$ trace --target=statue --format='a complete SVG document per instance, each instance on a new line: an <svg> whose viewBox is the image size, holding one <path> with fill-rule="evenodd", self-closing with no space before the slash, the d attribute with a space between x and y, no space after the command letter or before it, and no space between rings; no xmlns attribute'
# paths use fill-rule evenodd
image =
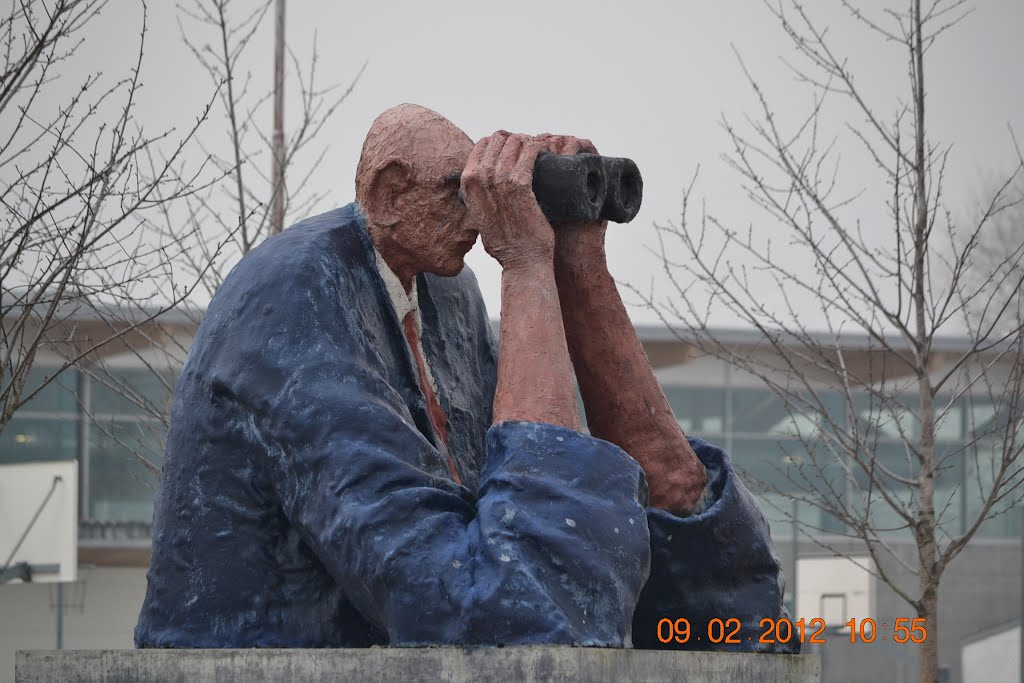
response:
<svg viewBox="0 0 1024 683"><path fill-rule="evenodd" d="M231 272L209 306L178 383L155 512L152 563L135 639L137 647L325 647L534 644L774 650L799 647L759 643L760 619L782 617L783 579L763 515L719 448L683 434L646 358L605 264L603 220L551 226L531 189L538 155L597 154L591 142L567 136L496 133L475 143L435 111L406 103L382 113L366 137L357 171L355 203L303 221L252 250ZM500 342L496 344L474 276L463 262L478 236L503 269ZM739 620L738 637L714 646L705 639L662 643L658 621L682 617L698 631L714 618ZM572 380L574 367L592 435L582 433Z"/></svg>

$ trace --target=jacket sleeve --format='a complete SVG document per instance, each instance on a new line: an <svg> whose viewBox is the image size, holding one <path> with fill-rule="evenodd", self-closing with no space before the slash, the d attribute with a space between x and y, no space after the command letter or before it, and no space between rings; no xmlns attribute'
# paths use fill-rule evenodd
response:
<svg viewBox="0 0 1024 683"><path fill-rule="evenodd" d="M760 642L762 619L789 618L783 606L784 579L766 519L754 498L738 478L726 452L700 439L690 438L690 444L708 472L709 489L703 511L688 517L679 517L660 509L648 508L647 513L651 540L652 564L650 577L640 597L634 620L633 639L636 647L658 649L750 651L797 653L800 643L778 644ZM659 622L663 619L674 620L686 618L690 625L689 639L681 644L672 638L666 623L659 639ZM714 643L709 639L709 621L721 619L724 634L715 623L711 637L722 642Z"/></svg>
<svg viewBox="0 0 1024 683"><path fill-rule="evenodd" d="M564 428L535 423L507 422L492 427L487 434L487 460L476 496L441 475L440 456L413 424L408 411L374 372L323 348L294 364L295 373L262 414L252 416L253 436L268 453L282 509L363 616L389 635L390 645L551 643L614 646L628 644L632 613L649 568L649 536L644 522L646 485L641 468L617 447Z"/></svg>
<svg viewBox="0 0 1024 683"><path fill-rule="evenodd" d="M407 352L400 328L380 316L387 297L351 227L325 230L315 223L293 227L249 253L221 288L191 352L214 396L235 403L255 474L270 481L268 493L364 619L387 634L390 645L552 643L615 646L628 645L633 611L649 569L650 541L645 519L646 485L641 468L618 447L570 430L537 423L507 422L489 428L479 486L473 491L452 482L437 447L421 433L408 406L417 390L400 364ZM456 324L438 343L452 346L473 344ZM462 367L461 382L478 382L485 365Z"/></svg>

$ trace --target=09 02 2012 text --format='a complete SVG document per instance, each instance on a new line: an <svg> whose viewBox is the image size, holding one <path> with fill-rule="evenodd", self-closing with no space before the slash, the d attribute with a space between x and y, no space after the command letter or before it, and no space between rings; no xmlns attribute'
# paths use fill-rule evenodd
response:
<svg viewBox="0 0 1024 683"><path fill-rule="evenodd" d="M891 642L922 644L928 638L924 618L896 618L891 627L887 621L880 624L871 618L859 619L854 618L845 623L842 631L828 633L826 621L822 618L792 620L784 617L779 619L767 618L760 619L760 633L756 642L767 644L794 642L816 644L826 644L826 637L849 637L851 643ZM744 640L754 641L754 635L741 635L742 625L738 617L726 618L713 618L707 622L706 630L697 632L686 618L662 618L657 625L659 641L665 644L674 643L682 644L692 641L719 644L742 644Z"/></svg>

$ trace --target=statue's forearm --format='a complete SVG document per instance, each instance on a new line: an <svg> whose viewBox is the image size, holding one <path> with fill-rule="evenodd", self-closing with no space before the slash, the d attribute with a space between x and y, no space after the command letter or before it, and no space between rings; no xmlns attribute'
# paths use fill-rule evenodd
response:
<svg viewBox="0 0 1024 683"><path fill-rule="evenodd" d="M502 307L497 387L492 421L521 420L547 423L579 430L581 425L572 385L572 366L567 348L552 265L549 260L543 259L505 268L502 275Z"/></svg>
<svg viewBox="0 0 1024 683"><path fill-rule="evenodd" d="M588 259L563 260L557 263L556 275L568 345L586 410L589 429L594 436L615 443L637 460L647 472L651 505L674 512L687 512L694 509L704 489L707 475L689 445L656 378L604 261L603 255L594 254Z"/></svg>

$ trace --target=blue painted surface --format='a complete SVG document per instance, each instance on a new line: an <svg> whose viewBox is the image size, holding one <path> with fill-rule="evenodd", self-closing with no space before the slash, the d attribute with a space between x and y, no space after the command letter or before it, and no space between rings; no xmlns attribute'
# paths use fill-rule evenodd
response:
<svg viewBox="0 0 1024 683"><path fill-rule="evenodd" d="M307 220L252 250L232 271L209 306L177 386L154 522L153 552L146 595L134 639L138 647L307 647L446 644L559 644L662 647L655 637L658 619L686 616L698 633L706 619L738 617L755 633L760 617L781 615L781 575L763 516L720 450L694 439L693 444L712 475L712 504L703 514L683 519L646 506L643 470L617 446L570 430L538 423L508 422L490 427L496 375L496 346L475 279L468 269L453 279L421 274L418 283L425 347L448 421L450 446L464 485L454 484L427 414L415 367L376 266L360 213L351 205Z"/></svg>

